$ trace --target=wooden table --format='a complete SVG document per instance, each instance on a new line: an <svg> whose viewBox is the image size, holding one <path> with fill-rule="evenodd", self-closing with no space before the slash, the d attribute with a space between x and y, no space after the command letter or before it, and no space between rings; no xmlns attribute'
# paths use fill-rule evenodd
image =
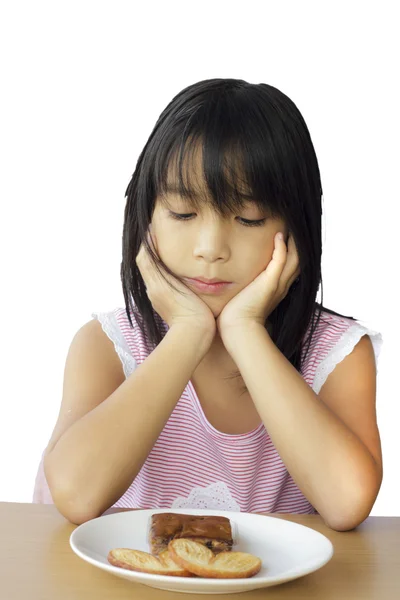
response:
<svg viewBox="0 0 400 600"><path fill-rule="evenodd" d="M124 580L95 567L76 556L69 545L69 537L76 526L68 522L53 505L13 503L0 503L0 523L1 547L0 570L0 600L177 600L178 594L151 588ZM316 572L285 584L238 594L228 594L219 596L228 600L243 598L275 600L314 600L400 600L400 517L370 517L353 532L336 532L329 529L318 515L303 515L273 514L272 516L303 524L324 534L334 545L335 553L330 562ZM187 600L206 599L206 595L190 594ZM119 511L111 508L106 514ZM179 594L179 598L184 598L185 594Z"/></svg>

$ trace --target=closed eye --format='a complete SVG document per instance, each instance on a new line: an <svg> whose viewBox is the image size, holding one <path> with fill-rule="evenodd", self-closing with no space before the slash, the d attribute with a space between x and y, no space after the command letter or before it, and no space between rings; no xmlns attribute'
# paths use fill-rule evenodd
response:
<svg viewBox="0 0 400 600"><path fill-rule="evenodd" d="M266 218L259 220L249 220L238 217L239 222L244 226L248 227L261 226L264 224L267 219ZM176 213L169 211L169 215L176 220L185 221L191 220L195 216L195 213L182 214Z"/></svg>

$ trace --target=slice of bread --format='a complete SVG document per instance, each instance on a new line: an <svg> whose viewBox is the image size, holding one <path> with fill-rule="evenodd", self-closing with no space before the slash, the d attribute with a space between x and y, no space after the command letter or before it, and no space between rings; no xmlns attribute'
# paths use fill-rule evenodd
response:
<svg viewBox="0 0 400 600"><path fill-rule="evenodd" d="M215 555L213 552L202 544L194 541L182 538L170 541L168 547L170 555L174 562L183 568L200 577L215 578L246 578L254 576L260 571L262 564L260 559L252 554L232 551L224 552Z"/></svg>
<svg viewBox="0 0 400 600"><path fill-rule="evenodd" d="M193 577L192 573L174 562L168 550L165 550L156 557L146 552L127 548L115 548L110 551L107 557L108 562L114 566L130 570L153 574L186 577Z"/></svg>

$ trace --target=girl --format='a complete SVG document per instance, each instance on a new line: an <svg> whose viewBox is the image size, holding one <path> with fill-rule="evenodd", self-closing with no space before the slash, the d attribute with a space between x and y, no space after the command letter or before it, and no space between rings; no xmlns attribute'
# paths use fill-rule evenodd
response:
<svg viewBox="0 0 400 600"><path fill-rule="evenodd" d="M140 156L126 193L121 272L125 308L94 314L73 338L66 362L63 394L59 417L39 467L33 501L54 503L66 519L78 524L100 515L110 507L171 508L210 508L252 512L319 513L327 525L339 531L353 529L369 515L382 481L382 458L375 410L376 364L382 341L380 334L315 302L321 279L321 182L317 159L307 126L293 101L273 86L232 79L210 79L189 86L167 104Z"/></svg>

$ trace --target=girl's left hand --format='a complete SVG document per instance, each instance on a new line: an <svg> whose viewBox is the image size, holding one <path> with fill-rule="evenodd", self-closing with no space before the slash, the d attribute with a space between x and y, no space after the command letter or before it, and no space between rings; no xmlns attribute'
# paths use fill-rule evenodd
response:
<svg viewBox="0 0 400 600"><path fill-rule="evenodd" d="M245 326L253 322L260 324L264 327L266 319L287 294L293 282L300 274L299 261L297 250L292 235L288 237L288 248L283 238L278 240L278 233L275 237L275 245L272 258L265 270L260 273L254 280L230 300L221 312L217 319L217 328L222 339L230 331L239 326Z"/></svg>

